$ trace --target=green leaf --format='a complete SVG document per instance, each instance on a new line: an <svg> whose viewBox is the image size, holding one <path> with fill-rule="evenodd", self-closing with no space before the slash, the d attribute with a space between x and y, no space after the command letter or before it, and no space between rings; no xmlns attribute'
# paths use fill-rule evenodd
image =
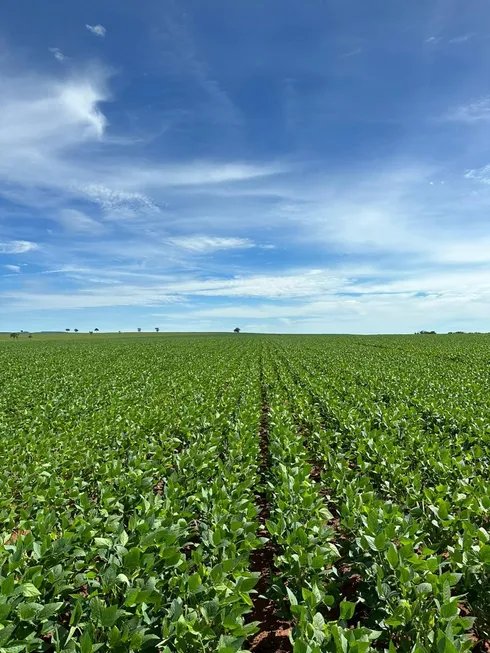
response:
<svg viewBox="0 0 490 653"><path fill-rule="evenodd" d="M93 649L93 646L91 637L88 630L85 630L82 635L80 639L81 651L81 653L92 653Z"/></svg>
<svg viewBox="0 0 490 653"><path fill-rule="evenodd" d="M129 541L129 537L126 531L124 530L120 533L119 538L120 544L125 547L128 541Z"/></svg>
<svg viewBox="0 0 490 653"><path fill-rule="evenodd" d="M305 641L301 639L297 638L295 638L293 648L293 653L311 653L311 649Z"/></svg>
<svg viewBox="0 0 490 653"><path fill-rule="evenodd" d="M102 609L100 617L101 625L104 627L112 627L115 623L118 617L118 605L113 605Z"/></svg>
<svg viewBox="0 0 490 653"><path fill-rule="evenodd" d="M81 618L83 613L83 609L81 603L81 601L76 601L75 606L72 610L70 620L70 626L77 626L80 621Z"/></svg>
<svg viewBox="0 0 490 653"><path fill-rule="evenodd" d="M96 537L94 541L96 546L100 548L107 548L111 546L112 544L111 540L108 538Z"/></svg>
<svg viewBox="0 0 490 653"><path fill-rule="evenodd" d="M325 625L325 621L323 615L318 612L314 615L313 619L313 623L314 627L318 629L322 629Z"/></svg>
<svg viewBox="0 0 490 653"><path fill-rule="evenodd" d="M386 537L385 535L382 531L381 533L377 534L374 540L375 545L377 550L379 551L383 551L386 547Z"/></svg>
<svg viewBox="0 0 490 653"><path fill-rule="evenodd" d="M0 606L0 620L6 620L10 613L11 609L11 604L5 603L1 603Z"/></svg>
<svg viewBox="0 0 490 653"><path fill-rule="evenodd" d="M41 604L33 603L21 603L17 609L20 619L26 621L31 621L43 610L43 606Z"/></svg>
<svg viewBox="0 0 490 653"><path fill-rule="evenodd" d="M355 610L356 604L349 601L343 600L340 604L340 618L347 621L353 617Z"/></svg>
<svg viewBox="0 0 490 653"><path fill-rule="evenodd" d="M430 583L424 582L425 583L420 583L416 588L417 594L425 595L430 594L433 590L432 586Z"/></svg>
<svg viewBox="0 0 490 653"><path fill-rule="evenodd" d="M36 588L34 584L30 583L26 583L21 586L22 588L22 592L23 596L31 598L40 596L40 591Z"/></svg>
<svg viewBox="0 0 490 653"><path fill-rule="evenodd" d="M141 553L140 549L133 547L129 551L124 557L123 562L124 566L130 569L136 569L138 566L139 568Z"/></svg>
<svg viewBox="0 0 490 653"><path fill-rule="evenodd" d="M15 578L13 573L8 576L2 581L1 590L1 594L8 597L13 595L15 587Z"/></svg>
<svg viewBox="0 0 490 653"><path fill-rule="evenodd" d="M221 635L218 644L217 653L235 653L240 650L243 642L243 637L235 637L227 635Z"/></svg>
<svg viewBox="0 0 490 653"><path fill-rule="evenodd" d="M289 587L287 587L286 590L287 590L287 594L289 598L290 604L293 606L298 605L298 602L296 597Z"/></svg>
<svg viewBox="0 0 490 653"><path fill-rule="evenodd" d="M48 619L58 613L63 606L63 602L55 602L53 603L45 604L42 610L37 617L40 619Z"/></svg>
<svg viewBox="0 0 490 653"><path fill-rule="evenodd" d="M200 575L196 572L189 577L188 582L188 588L190 593L195 593L201 586L202 581Z"/></svg>
<svg viewBox="0 0 490 653"><path fill-rule="evenodd" d="M449 515L449 514L446 502L442 499L439 499L438 502L438 510L437 508L438 515L441 520L447 520Z"/></svg>
<svg viewBox="0 0 490 653"><path fill-rule="evenodd" d="M390 543L386 552L386 556L389 563L392 568L394 569L398 566L399 562L399 558L397 549L393 542L390 542Z"/></svg>
<svg viewBox="0 0 490 653"><path fill-rule="evenodd" d="M486 565L490 565L490 545L483 545L480 550L479 553L480 560Z"/></svg>
<svg viewBox="0 0 490 653"><path fill-rule="evenodd" d="M16 627L16 625L14 624L10 624L5 627L6 628L0 629L0 646L5 646L9 641Z"/></svg>
<svg viewBox="0 0 490 653"><path fill-rule="evenodd" d="M121 633L117 627L113 626L110 631L109 634L108 639L109 645L111 648L115 648L119 643L121 640Z"/></svg>
<svg viewBox="0 0 490 653"><path fill-rule="evenodd" d="M444 619L449 619L453 618L458 615L459 610L458 609L458 599L454 599L449 602L443 604L440 609L441 615Z"/></svg>
<svg viewBox="0 0 490 653"><path fill-rule="evenodd" d="M237 581L237 589L241 592L250 592L254 588L258 581L258 577L239 577Z"/></svg>
<svg viewBox="0 0 490 653"><path fill-rule="evenodd" d="M449 639L443 631L439 630L437 632L437 649L438 653L458 653L458 649L454 646L453 642Z"/></svg>
<svg viewBox="0 0 490 653"><path fill-rule="evenodd" d="M482 542L487 542L490 540L490 536L486 529L482 527L481 526L478 530L478 539Z"/></svg>

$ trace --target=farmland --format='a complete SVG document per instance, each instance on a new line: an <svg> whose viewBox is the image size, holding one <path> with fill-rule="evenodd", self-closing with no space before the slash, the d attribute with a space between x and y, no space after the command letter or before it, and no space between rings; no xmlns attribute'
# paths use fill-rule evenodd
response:
<svg viewBox="0 0 490 653"><path fill-rule="evenodd" d="M490 636L490 337L484 335L418 336L317 336L155 335L149 336L49 336L0 341L0 652L34 651L203 653L243 651L292 651L296 653L389 651L438 652L485 650Z"/></svg>

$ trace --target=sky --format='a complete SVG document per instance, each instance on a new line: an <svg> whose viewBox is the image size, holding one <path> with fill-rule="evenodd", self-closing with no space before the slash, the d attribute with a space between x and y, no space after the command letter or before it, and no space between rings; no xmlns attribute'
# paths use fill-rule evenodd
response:
<svg viewBox="0 0 490 653"><path fill-rule="evenodd" d="M0 330L93 330L230 331L312 333L408 333L424 329L443 331L490 331L490 4L485 0L212 0L83 0L50 0L49 4L28 0L5 0L0 7Z"/></svg>

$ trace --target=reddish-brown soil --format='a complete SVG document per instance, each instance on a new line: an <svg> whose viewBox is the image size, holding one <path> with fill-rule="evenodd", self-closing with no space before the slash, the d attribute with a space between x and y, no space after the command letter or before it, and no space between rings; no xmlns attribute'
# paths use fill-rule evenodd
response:
<svg viewBox="0 0 490 653"><path fill-rule="evenodd" d="M30 530L18 529L14 529L11 534L10 538L8 538L5 542L6 545L11 544L15 544L20 536L25 536L31 533L31 531Z"/></svg>
<svg viewBox="0 0 490 653"><path fill-rule="evenodd" d="M250 570L259 573L259 580L255 588L257 593L252 595L253 605L253 610L247 617L247 622L259 622L259 630L247 643L246 648L257 653L289 653L293 650L289 638L291 623L282 619L278 615L277 606L274 600L268 597L269 590L274 572L274 558L277 553L277 548L269 538L264 546L253 551L250 557ZM269 409L263 396L262 415L260 429L260 484L261 488L256 497L256 502L259 509L259 527L257 533L258 537L269 537L268 533L265 527L265 522L270 516L270 508L265 489L266 474L269 467L268 432L268 421Z"/></svg>

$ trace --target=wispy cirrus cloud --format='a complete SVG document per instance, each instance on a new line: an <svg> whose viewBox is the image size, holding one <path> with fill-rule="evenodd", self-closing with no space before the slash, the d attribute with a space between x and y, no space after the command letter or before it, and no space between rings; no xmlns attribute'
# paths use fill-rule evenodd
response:
<svg viewBox="0 0 490 653"><path fill-rule="evenodd" d="M457 44L455 45L466 43L472 39L476 35L473 33L468 33L460 35L459 35L450 39L449 39L448 43L451 44Z"/></svg>
<svg viewBox="0 0 490 653"><path fill-rule="evenodd" d="M104 211L111 212L117 211L123 209L141 209L153 212L159 212L158 206L152 201L150 197L142 193L136 192L129 192L110 188L99 183L90 183L85 185L73 186L73 191L78 194L86 197L89 201L99 205Z"/></svg>
<svg viewBox="0 0 490 653"><path fill-rule="evenodd" d="M341 58L348 58L352 57L357 56L362 53L362 48L358 47L359 48L355 48L341 55Z"/></svg>
<svg viewBox="0 0 490 653"><path fill-rule="evenodd" d="M160 213L160 203L165 203L165 192L187 187L197 190L207 187L246 183L285 173L286 167L279 163L254 163L239 161L192 160L187 162L166 161L160 157L154 159L130 156L132 141L114 144L113 139L107 137L109 122L101 109L101 104L109 99L107 71L99 66L93 66L84 72L62 78L30 74L12 76L0 68L0 82L4 91L0 100L1 123L0 128L0 193L9 199L31 206L39 206L45 202L68 203L76 198L99 205L105 213L124 213L129 216Z"/></svg>
<svg viewBox="0 0 490 653"><path fill-rule="evenodd" d="M106 33L106 28L103 26L99 24L95 25L86 24L86 28L92 33L97 36L102 38L105 37Z"/></svg>
<svg viewBox="0 0 490 653"><path fill-rule="evenodd" d="M74 209L65 208L60 211L52 218L66 230L70 232L83 233L91 235L101 234L104 230L104 226L99 222L81 211Z"/></svg>
<svg viewBox="0 0 490 653"><path fill-rule="evenodd" d="M367 19L360 32L333 10L278 11L272 29L268 20L269 5L248 12L220 10L220 34L202 32L215 20L196 3L151 3L144 13L120 12L108 48L104 47L105 26L92 24L83 37L83 21L74 21L72 42L68 23L62 46L71 56L70 66L58 66L46 56L38 65L23 66L21 56L9 67L0 57L0 217L7 264L29 261L21 274L2 275L0 302L4 311L57 312L87 308L87 315L110 315L112 305L142 313L149 307L164 306L165 318L189 325L188 316L214 327L235 318L297 330L320 329L336 319L347 328L366 330L377 324L392 330L430 326L442 316L455 321L458 312L484 319L490 261L490 242L486 220L490 208L489 169L481 167L485 131L490 112L483 48L476 20L450 21L415 11L398 22ZM24 260L11 243L39 243L39 251ZM127 57L127 33L137 36L140 57ZM114 68L97 63L83 65L92 56L110 57ZM437 79L438 94L431 92L425 76ZM63 63L65 53L52 47L51 55ZM229 48L233 38L234 61L223 55Z"/></svg>
<svg viewBox="0 0 490 653"><path fill-rule="evenodd" d="M166 241L171 244L188 251L202 254L209 253L221 250L236 249L247 249L256 247L256 243L248 238L226 237L214 237L202 235L195 235L193 236L181 236L170 238Z"/></svg>
<svg viewBox="0 0 490 653"><path fill-rule="evenodd" d="M53 47L48 49L53 55L55 59L61 63L67 60L68 58L59 48Z"/></svg>
<svg viewBox="0 0 490 653"><path fill-rule="evenodd" d="M453 110L446 114L446 119L452 121L471 123L476 123L482 121L486 121L490 120L490 98L488 95L477 100L461 105Z"/></svg>
<svg viewBox="0 0 490 653"><path fill-rule="evenodd" d="M452 45L462 45L471 41L476 35L476 34L472 32L459 35L450 38L440 35L432 35L425 39L425 43L435 46L440 44L445 45L445 44Z"/></svg>
<svg viewBox="0 0 490 653"><path fill-rule="evenodd" d="M482 183L490 184L490 164L478 168L470 169L465 172L465 178L471 180L475 180Z"/></svg>
<svg viewBox="0 0 490 653"><path fill-rule="evenodd" d="M39 249L38 244L29 241L17 240L7 242L0 242L0 254L10 255L11 254L22 254Z"/></svg>
<svg viewBox="0 0 490 653"><path fill-rule="evenodd" d="M21 269L21 266L12 264L9 264L2 266L10 272L15 273L20 273Z"/></svg>

